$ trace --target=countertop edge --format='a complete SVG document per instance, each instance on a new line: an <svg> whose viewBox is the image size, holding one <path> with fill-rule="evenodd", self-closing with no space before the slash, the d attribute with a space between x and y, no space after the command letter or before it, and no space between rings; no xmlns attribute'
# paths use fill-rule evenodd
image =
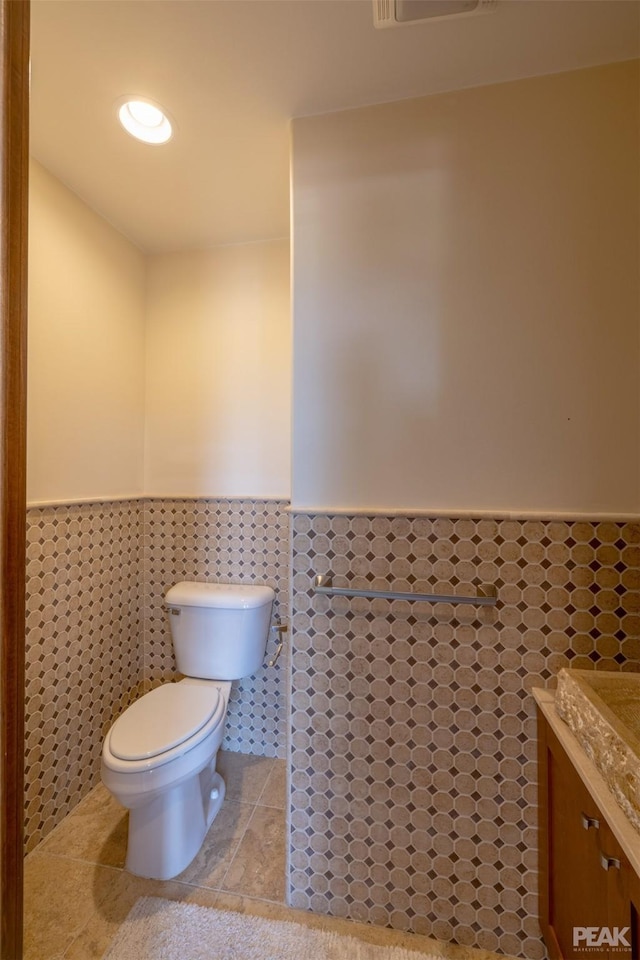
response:
<svg viewBox="0 0 640 960"><path fill-rule="evenodd" d="M554 707L555 695L553 691L534 688L532 694L538 706L566 753L587 790L604 815L609 826L636 874L640 877L640 836L617 803L606 782L567 725L557 714Z"/></svg>

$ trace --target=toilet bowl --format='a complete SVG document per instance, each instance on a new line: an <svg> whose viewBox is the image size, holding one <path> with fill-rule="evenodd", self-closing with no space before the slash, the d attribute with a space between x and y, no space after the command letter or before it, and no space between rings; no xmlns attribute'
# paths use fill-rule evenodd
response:
<svg viewBox="0 0 640 960"><path fill-rule="evenodd" d="M126 868L138 876L165 880L180 874L196 856L210 826L224 801L225 783L215 769L217 753L222 741L232 679L248 675L260 666L264 656L274 593L270 588L181 583L167 593L174 645L179 669L191 673L179 682L164 684L137 700L115 722L104 741L101 770L102 781L116 799L130 811ZM206 676L214 667L225 679ZM180 624L175 621L186 612Z"/></svg>
<svg viewBox="0 0 640 960"><path fill-rule="evenodd" d="M196 855L213 820L223 802L225 789L223 780L215 771L215 759L222 740L231 682L200 681L185 677L181 682L162 686L145 695L120 716L107 735L102 753L102 781L117 800L130 811L126 869L140 876L167 879L180 873Z"/></svg>

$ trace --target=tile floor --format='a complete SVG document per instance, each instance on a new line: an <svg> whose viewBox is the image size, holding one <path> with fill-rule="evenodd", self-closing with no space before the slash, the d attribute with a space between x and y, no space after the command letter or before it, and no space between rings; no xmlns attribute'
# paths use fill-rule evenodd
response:
<svg viewBox="0 0 640 960"><path fill-rule="evenodd" d="M135 877L123 869L126 849L127 815L101 785L95 788L25 860L25 960L98 960L102 955L139 896L155 896L294 921L329 928L372 942L401 945L455 960L493 960L495 954L436 943L428 938L306 913L285 906L285 812L286 778L285 761L221 751L218 767L227 785L226 799L197 857L184 872L172 881L154 881Z"/></svg>

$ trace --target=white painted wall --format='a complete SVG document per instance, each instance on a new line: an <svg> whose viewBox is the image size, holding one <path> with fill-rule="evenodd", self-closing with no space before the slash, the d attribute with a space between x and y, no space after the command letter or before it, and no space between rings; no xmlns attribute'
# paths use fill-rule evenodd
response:
<svg viewBox="0 0 640 960"><path fill-rule="evenodd" d="M622 64L294 121L295 336L294 500L299 507L627 512L638 511L638 64ZM289 491L289 260L286 240L151 257L145 298L145 259L133 246L34 162L31 189L29 412L29 497L31 501L132 495L287 496Z"/></svg>
<svg viewBox="0 0 640 960"><path fill-rule="evenodd" d="M148 261L145 492L149 495L288 497L290 489L290 374L291 353L289 247L287 239L219 247L209 250L154 256Z"/></svg>
<svg viewBox="0 0 640 960"><path fill-rule="evenodd" d="M298 120L293 122L294 363L293 502L297 507L629 512L639 510L638 149L638 63L627 63Z"/></svg>
<svg viewBox="0 0 640 960"><path fill-rule="evenodd" d="M147 258L36 162L31 163L30 204L28 498L32 502L124 496L155 495L288 497L290 487L290 316L289 243L283 240Z"/></svg>
<svg viewBox="0 0 640 960"><path fill-rule="evenodd" d="M141 495L143 479L145 261L140 251L33 160L30 171L28 401L28 500L36 501Z"/></svg>

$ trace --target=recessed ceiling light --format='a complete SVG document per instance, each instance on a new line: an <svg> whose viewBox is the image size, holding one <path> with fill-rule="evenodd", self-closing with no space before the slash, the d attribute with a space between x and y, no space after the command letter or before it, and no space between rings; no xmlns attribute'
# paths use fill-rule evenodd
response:
<svg viewBox="0 0 640 960"><path fill-rule="evenodd" d="M127 132L139 140L152 144L164 144L172 137L172 125L165 113L156 105L149 101L136 98L131 98L121 103L118 112L119 120Z"/></svg>

